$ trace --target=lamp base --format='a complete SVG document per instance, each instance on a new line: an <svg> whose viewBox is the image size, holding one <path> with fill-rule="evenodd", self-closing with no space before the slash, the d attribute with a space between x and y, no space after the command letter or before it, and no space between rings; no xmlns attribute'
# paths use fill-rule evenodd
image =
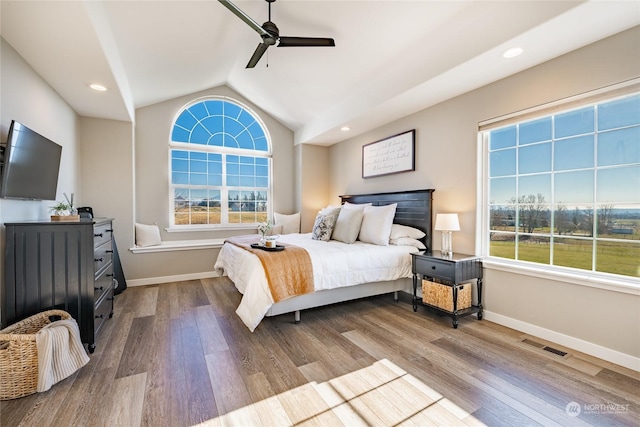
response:
<svg viewBox="0 0 640 427"><path fill-rule="evenodd" d="M452 232L450 231L442 231L441 234L441 254L449 256L453 255L452 244Z"/></svg>

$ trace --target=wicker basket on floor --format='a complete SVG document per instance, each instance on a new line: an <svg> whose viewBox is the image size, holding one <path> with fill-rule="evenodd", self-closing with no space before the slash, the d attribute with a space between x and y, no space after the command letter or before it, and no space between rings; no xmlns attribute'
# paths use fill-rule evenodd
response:
<svg viewBox="0 0 640 427"><path fill-rule="evenodd" d="M18 398L32 394L37 391L38 375L38 358L36 342L36 333L45 326L53 321L71 318L70 314L62 310L48 310L20 321L0 331L0 400L6 400Z"/></svg>

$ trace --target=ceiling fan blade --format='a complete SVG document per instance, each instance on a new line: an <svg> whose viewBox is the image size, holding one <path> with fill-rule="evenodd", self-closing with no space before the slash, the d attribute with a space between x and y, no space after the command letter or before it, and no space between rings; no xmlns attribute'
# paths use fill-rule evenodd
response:
<svg viewBox="0 0 640 427"><path fill-rule="evenodd" d="M335 47L335 42L333 38L325 38L303 37L294 37L280 36L279 41L278 47L316 47L314 46L323 47Z"/></svg>
<svg viewBox="0 0 640 427"><path fill-rule="evenodd" d="M219 0L219 2L232 12L235 15L247 24L259 34L263 37L271 37L271 35L265 30L260 25L244 12L231 2L227 0Z"/></svg>
<svg viewBox="0 0 640 427"><path fill-rule="evenodd" d="M254 53L250 59L246 67L247 68L254 68L261 58L266 51L269 46L269 45L264 43L260 43L257 47Z"/></svg>

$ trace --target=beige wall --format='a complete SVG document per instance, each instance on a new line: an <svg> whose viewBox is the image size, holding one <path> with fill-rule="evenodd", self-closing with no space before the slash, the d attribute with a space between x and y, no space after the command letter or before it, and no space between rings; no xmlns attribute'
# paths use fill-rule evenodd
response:
<svg viewBox="0 0 640 427"><path fill-rule="evenodd" d="M300 168L299 188L298 193L301 199L301 204L299 208L301 215L301 233L311 232L313 227L315 218L319 210L325 207L329 204L330 195L329 190L329 178L327 172L329 168L329 147L309 145L300 145L296 146Z"/></svg>
<svg viewBox="0 0 640 427"><path fill-rule="evenodd" d="M95 216L108 217L114 218L113 226L115 238L125 277L129 277L129 271L133 269L134 261L133 256L127 249L133 245L134 180L133 137L133 124L129 122L92 118L80 117L80 131L81 173L82 179L80 185L84 196L82 206L91 206Z"/></svg>
<svg viewBox="0 0 640 427"><path fill-rule="evenodd" d="M454 250L474 254L477 240L476 229L478 172L477 167L477 140L478 122L596 89L640 76L640 26L515 75L391 123L371 132L330 147L330 193L336 203L338 194L434 188L434 212L456 212L460 213L461 231L454 233ZM486 269L484 297L486 309L500 319L547 336L573 338L610 349L615 356L640 358L640 296L579 286L569 283ZM416 171L365 180L360 177L361 145L411 129L416 129ZM439 248L440 237L436 231L433 246Z"/></svg>

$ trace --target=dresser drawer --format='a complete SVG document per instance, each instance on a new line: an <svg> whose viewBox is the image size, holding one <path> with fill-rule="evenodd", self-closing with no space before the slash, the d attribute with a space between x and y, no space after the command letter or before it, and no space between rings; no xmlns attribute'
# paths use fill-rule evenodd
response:
<svg viewBox="0 0 640 427"><path fill-rule="evenodd" d="M415 272L428 277L436 277L450 280L454 278L455 272L455 264L446 261L436 260L431 258L419 257L414 257L415 265Z"/></svg>
<svg viewBox="0 0 640 427"><path fill-rule="evenodd" d="M107 268L95 279L94 286L94 302L96 302L107 292L113 287L113 268Z"/></svg>
<svg viewBox="0 0 640 427"><path fill-rule="evenodd" d="M105 268L105 266L111 265L113 254L113 250L111 240L96 248L94 252L94 273L99 274L101 270Z"/></svg>
<svg viewBox="0 0 640 427"><path fill-rule="evenodd" d="M94 247L97 247L111 241L112 237L112 224L110 222L94 226Z"/></svg>
<svg viewBox="0 0 640 427"><path fill-rule="evenodd" d="M97 335L97 333L105 321L111 317L113 310L113 289L111 286L108 290L96 304L94 311L94 331Z"/></svg>

